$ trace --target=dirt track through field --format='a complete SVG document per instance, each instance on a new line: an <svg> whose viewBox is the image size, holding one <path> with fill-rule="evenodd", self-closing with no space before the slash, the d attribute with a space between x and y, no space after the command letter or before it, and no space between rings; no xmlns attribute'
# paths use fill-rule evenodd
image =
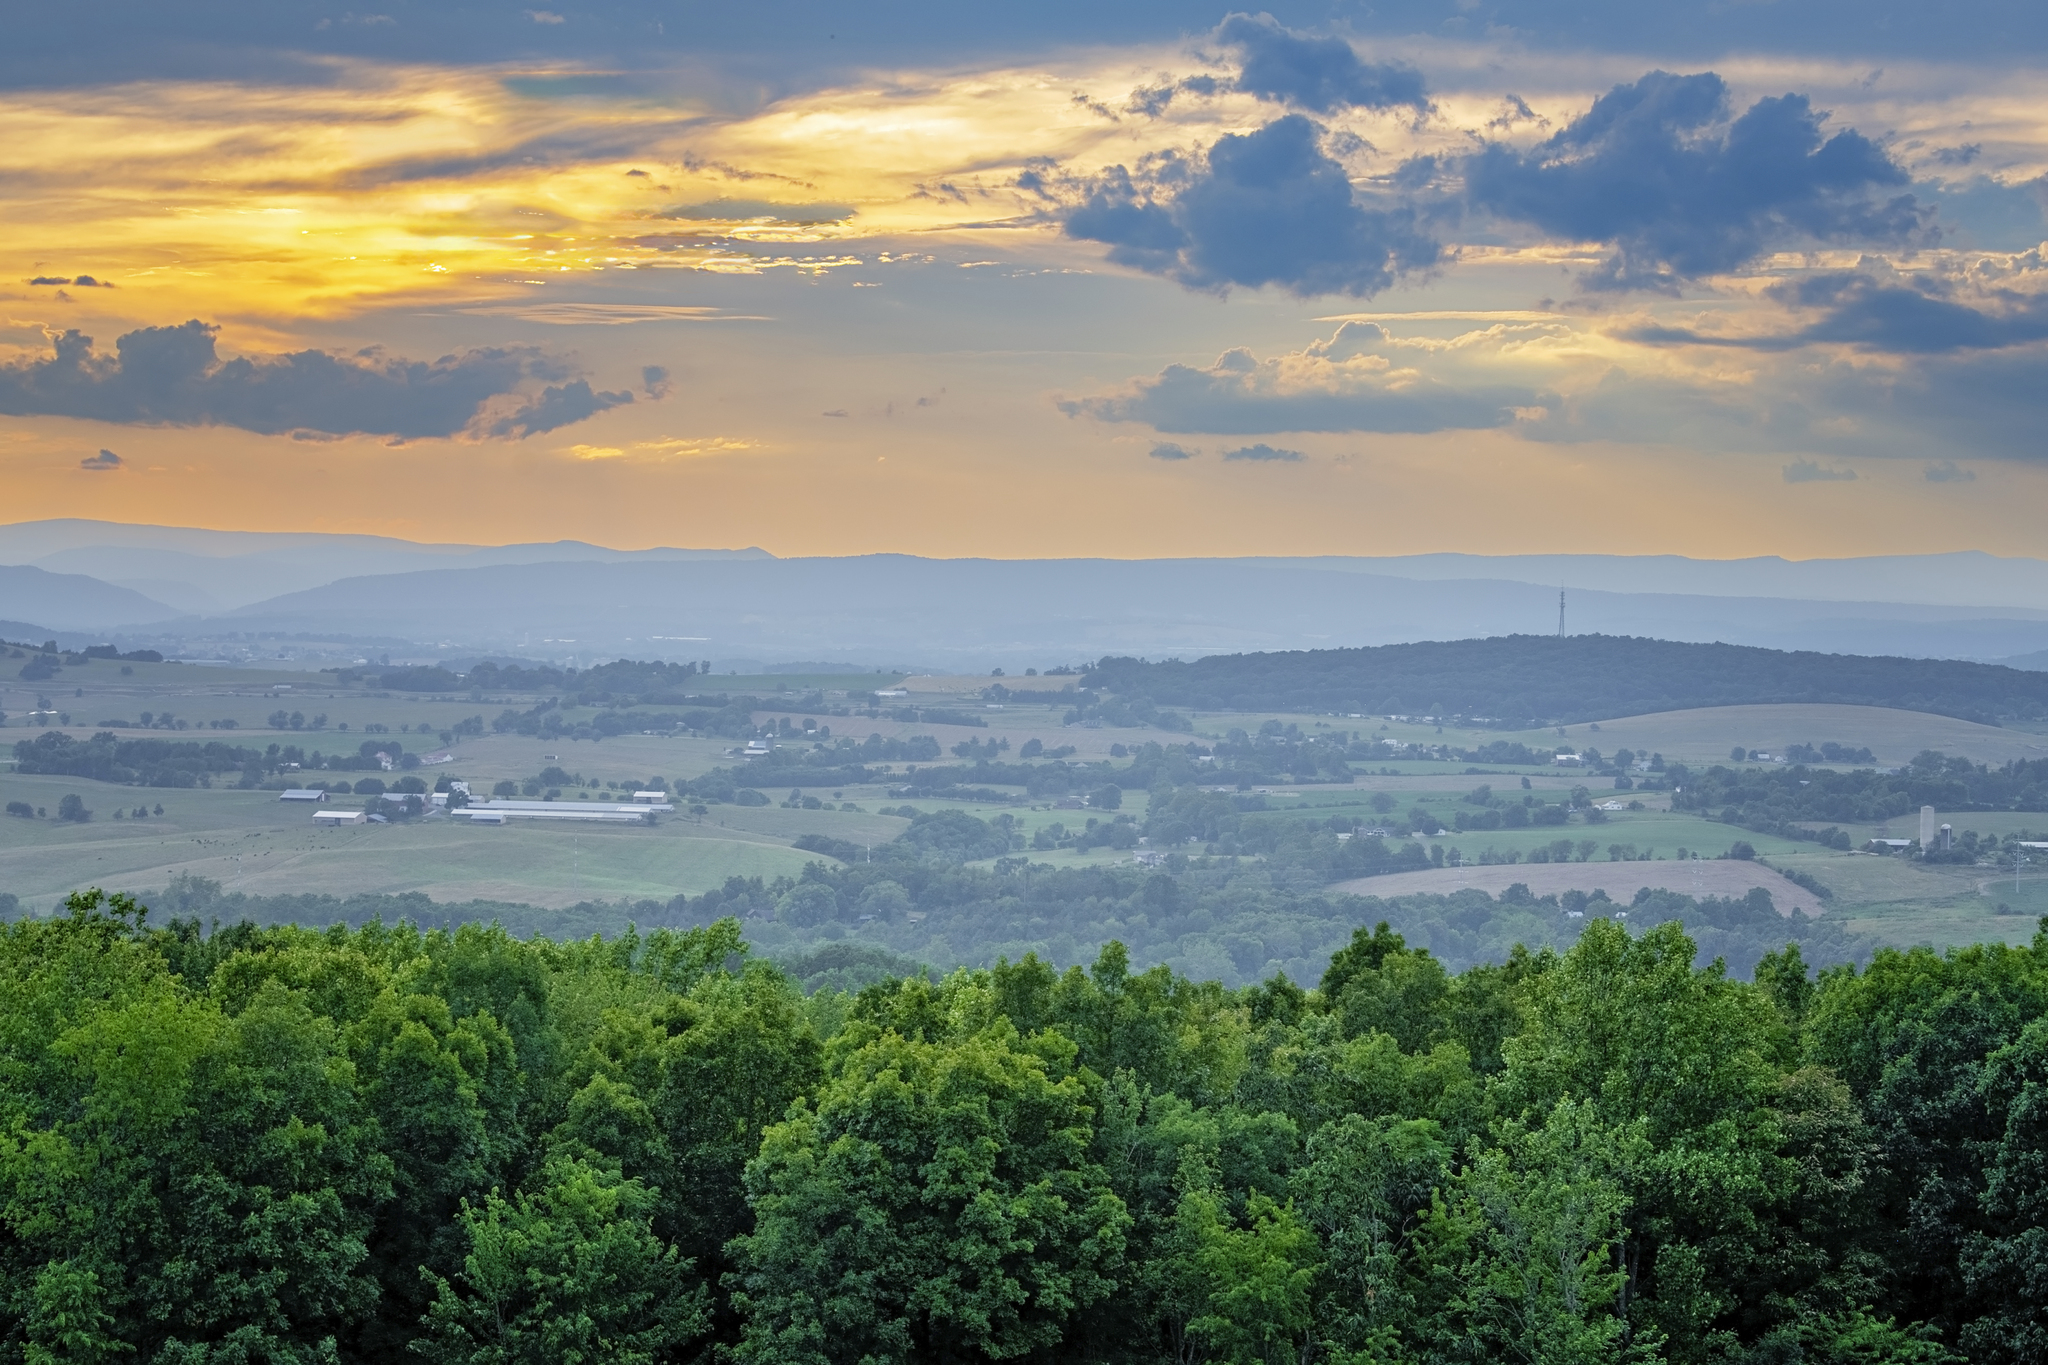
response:
<svg viewBox="0 0 2048 1365"><path fill-rule="evenodd" d="M1497 896L1513 883L1525 883L1536 896L1603 888L1611 899L1626 905L1641 887L1664 889L1692 896L1743 897L1753 886L1767 888L1780 912L1789 916L1795 909L1812 917L1821 913L1820 900L1776 871L1753 862L1733 860L1606 862L1493 865L1400 873L1345 881L1331 888L1334 892L1383 897L1417 894L1443 894L1472 887Z"/></svg>

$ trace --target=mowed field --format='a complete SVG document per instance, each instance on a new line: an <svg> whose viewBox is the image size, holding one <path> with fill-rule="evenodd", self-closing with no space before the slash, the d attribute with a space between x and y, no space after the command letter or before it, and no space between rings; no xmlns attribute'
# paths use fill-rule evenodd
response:
<svg viewBox="0 0 2048 1365"><path fill-rule="evenodd" d="M1644 715L1569 726L1561 738L1553 728L1505 736L1496 732L1460 732L1468 746L1492 738L1512 738L1544 751L1560 743L1597 747L1606 755L1625 747L1638 752L1661 752L1667 760L1694 764L1727 763L1734 745L1776 754L1791 744L1839 743L1851 748L1870 748L1878 766L1900 766L1927 749L1995 765L2015 759L2048 757L2048 738L2026 731L1988 726L1943 716L1887 708L1820 704L1786 704L1709 708Z"/></svg>

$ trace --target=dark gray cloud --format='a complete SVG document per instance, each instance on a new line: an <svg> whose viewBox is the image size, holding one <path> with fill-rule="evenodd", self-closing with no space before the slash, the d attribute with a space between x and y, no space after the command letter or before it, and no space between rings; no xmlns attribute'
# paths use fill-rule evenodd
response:
<svg viewBox="0 0 2048 1365"><path fill-rule="evenodd" d="M96 455L81 459L79 468L91 471L111 471L121 469L124 463L121 457L110 450L101 448Z"/></svg>
<svg viewBox="0 0 2048 1365"><path fill-rule="evenodd" d="M1157 44L1209 29L1217 17L1214 0L1049 0L1027 5L963 5L954 0L894 0L849 11L842 0L773 0L751 6L677 5L670 0L582 0L550 6L566 23L536 23L524 5L484 5L465 0L383 7L387 18L299 0L210 0L206 5L168 5L159 0L100 0L84 24L73 7L45 4L10 7L7 44L0 44L0 85L38 88L140 79L328 83L340 79L348 58L375 62L553 67L581 63L603 72L694 68L699 82L753 100L832 83L862 71L937 63L953 67L991 58L1012 64L1075 45ZM1955 0L1939 5L1892 0L1803 0L1798 4L1671 5L1617 0L1379 0L1342 9L1347 23L1361 35L1500 36L1519 49L1557 52L1672 53L1672 60L1707 61L1724 52L1812 54L1826 59L2024 61L2048 51L2038 0ZM1300 28L1329 22L1329 0L1271 0L1278 21Z"/></svg>
<svg viewBox="0 0 2048 1365"><path fill-rule="evenodd" d="M1823 116L1797 93L1762 99L1732 118L1726 84L1714 73L1681 76L1658 71L1602 95L1588 112L1528 152L1495 143L1463 161L1469 205L1500 218L1527 223L1556 238L1609 243L1614 254L1584 282L1594 288L1673 288L1687 280L1736 268L1769 249L1813 243L1907 244L1929 233L1929 213L1907 192L1908 174L1878 145L1853 130L1823 136Z"/></svg>
<svg viewBox="0 0 2048 1365"><path fill-rule="evenodd" d="M118 337L113 355L94 351L92 339L73 329L55 338L51 357L0 366L0 414L57 415L120 423L184 426L222 425L268 434L302 431L334 435L364 433L406 438L446 437L469 431L515 438L553 429L632 399L630 395L595 393L570 362L532 347L482 348L423 362L389 356L374 348L347 356L311 350L264 358L221 359L215 351L217 328L194 320L176 326L145 328Z"/></svg>
<svg viewBox="0 0 2048 1365"><path fill-rule="evenodd" d="M1363 63L1349 43L1337 37L1314 37L1285 28L1269 14L1232 13L1215 31L1218 42L1238 50L1243 64L1234 88L1265 100L1287 103L1322 114L1348 107L1379 109L1410 107L1422 114L1431 108L1422 73L1406 65Z"/></svg>
<svg viewBox="0 0 2048 1365"><path fill-rule="evenodd" d="M579 379L562 385L548 387L519 405L513 412L482 424L483 434L500 439L521 439L582 421L598 413L635 401L630 391L605 392L593 390L588 381Z"/></svg>
<svg viewBox="0 0 2048 1365"><path fill-rule="evenodd" d="M1859 477L1853 469L1827 467L1811 460L1798 460L1783 467L1782 474L1785 483L1792 484L1815 482L1837 482L1856 481Z"/></svg>
<svg viewBox="0 0 2048 1365"><path fill-rule="evenodd" d="M1924 481L1936 483L1949 483L1972 482L1977 478L1974 471L1957 466L1954 461L1950 460L1930 465L1923 472Z"/></svg>
<svg viewBox="0 0 2048 1365"><path fill-rule="evenodd" d="M1175 443L1163 442L1154 444L1149 453L1152 458L1168 461L1182 461L1194 458L1201 452Z"/></svg>
<svg viewBox="0 0 2048 1365"><path fill-rule="evenodd" d="M1134 89L1124 108L1124 112L1157 118L1179 95L1190 94L1204 98L1212 97L1225 88L1225 82L1211 75L1196 75L1173 82L1164 82L1159 85Z"/></svg>
<svg viewBox="0 0 2048 1365"><path fill-rule="evenodd" d="M1276 285L1300 297L1331 294L1369 296L1390 286L1400 274L1427 268L1440 260L1441 248L1419 225L1412 208L1373 208L1360 201L1343 167L1319 148L1317 126L1301 115L1287 115L1249 134L1220 136L1200 166L1167 161L1142 182L1119 165L1092 184L1086 200L1066 216L1065 231L1072 237L1109 243L1111 260L1175 279L1191 288L1221 292L1232 286Z"/></svg>
<svg viewBox="0 0 2048 1365"><path fill-rule="evenodd" d="M2048 346L1898 356L1884 365L1822 351L1803 356L1798 365L1768 364L1741 381L1628 372L1617 366L1592 388L1561 396L1516 428L1519 434L1533 440L1647 442L1681 448L1795 455L1816 460L1923 460L1935 449L1957 458L2048 462Z"/></svg>
<svg viewBox="0 0 2048 1365"><path fill-rule="evenodd" d="M1649 343L1710 345L1780 352L1817 343L1849 344L1867 351L1928 354L2003 348L2048 340L2048 296L2005 292L1992 296L1997 308L1978 308L1939 295L1940 281L1924 280L1912 285L1882 282L1860 272L1825 272L1788 282L1768 290L1770 297L1797 311L1819 311L1819 318L1789 332L1750 337L1722 337L1682 328L1644 326L1625 333L1629 338Z"/></svg>
<svg viewBox="0 0 2048 1365"><path fill-rule="evenodd" d="M1308 457L1302 452L1274 447L1264 443L1259 443L1227 452L1223 457L1224 461L1267 462L1302 462Z"/></svg>

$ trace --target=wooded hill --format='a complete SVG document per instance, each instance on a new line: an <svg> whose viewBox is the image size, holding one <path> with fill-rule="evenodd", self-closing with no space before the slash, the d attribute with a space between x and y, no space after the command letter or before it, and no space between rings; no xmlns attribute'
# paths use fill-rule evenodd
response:
<svg viewBox="0 0 2048 1365"><path fill-rule="evenodd" d="M1087 674L1087 682L1126 698L1204 710L1427 714L1493 719L1507 728L1570 723L1693 708L1754 704L1823 703L1879 706L1934 713L1989 724L2048 715L2048 673L1964 661L1855 656L1597 635L1557 637L1522 635L1362 648L1206 657L1192 662L1104 658Z"/></svg>

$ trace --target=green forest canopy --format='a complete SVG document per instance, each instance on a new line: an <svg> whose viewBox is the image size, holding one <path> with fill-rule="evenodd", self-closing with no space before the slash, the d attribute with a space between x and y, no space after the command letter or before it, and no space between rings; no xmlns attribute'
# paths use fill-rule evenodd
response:
<svg viewBox="0 0 2048 1365"><path fill-rule="evenodd" d="M1635 937L1600 919L1572 947L1454 973L1386 928L1359 931L1308 990L1281 978L1236 990L1130 965L1114 944L1086 971L1025 961L805 996L778 968L749 959L737 923L585 941L515 940L497 928L150 926L134 901L88 892L61 917L0 927L0 1356L10 1360L564 1362L1261 1362L2040 1361L2048 1327L2048 921L2031 947L1894 952L1812 977L1795 949L1762 960L1751 983L1703 966L1677 923ZM878 966L842 953L821 972Z"/></svg>
<svg viewBox="0 0 2048 1365"><path fill-rule="evenodd" d="M1597 635L1515 636L1342 649L1206 657L1192 662L1103 658L1086 680L1125 698L1206 710L1425 714L1440 703L1444 715L1496 718L1512 729L1694 708L1765 703L1830 703L1881 706L1942 714L1990 724L2048 714L2048 673L1964 661L1850 656Z"/></svg>

